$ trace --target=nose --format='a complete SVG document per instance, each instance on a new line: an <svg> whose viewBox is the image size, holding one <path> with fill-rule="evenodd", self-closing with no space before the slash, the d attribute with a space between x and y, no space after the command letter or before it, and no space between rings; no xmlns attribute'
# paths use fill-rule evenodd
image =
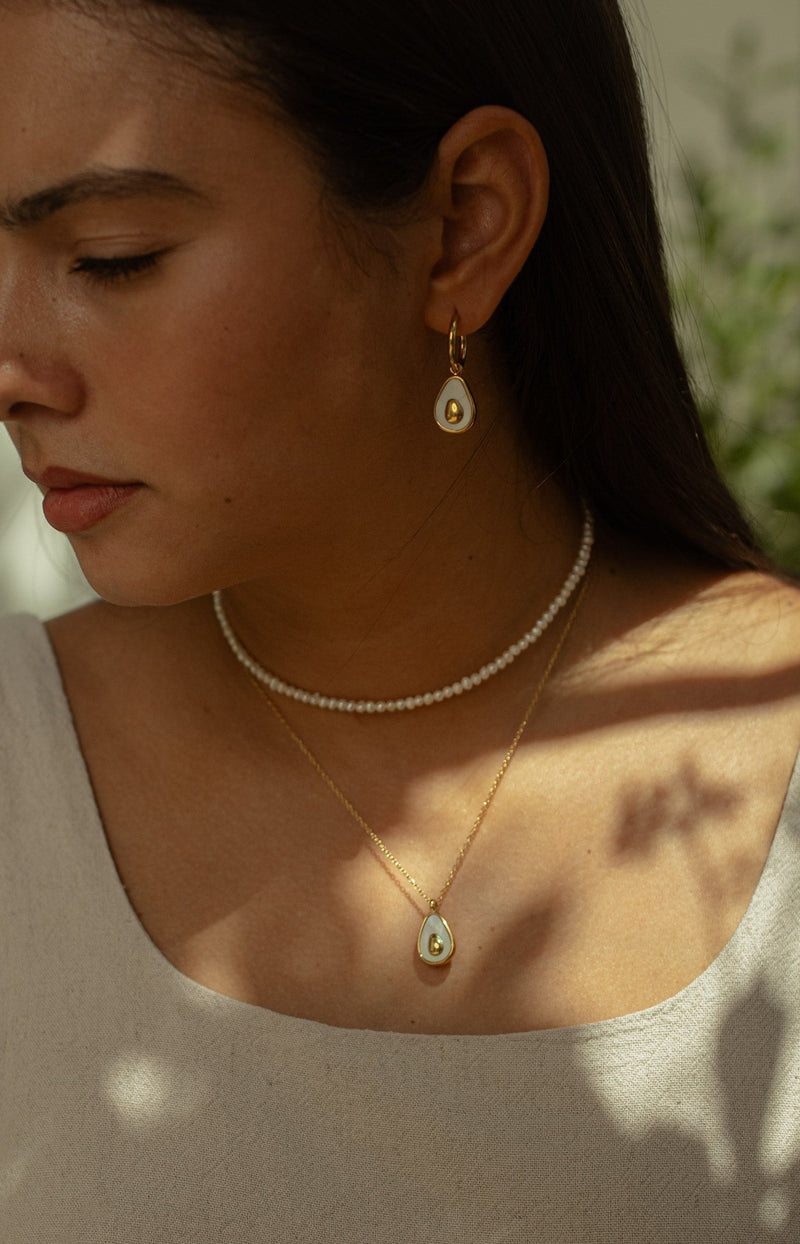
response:
<svg viewBox="0 0 800 1244"><path fill-rule="evenodd" d="M75 414L80 409L82 387L77 376L66 360L48 356L43 352L4 348L2 323L0 326L0 421L10 423L28 419L37 414L66 415Z"/></svg>
<svg viewBox="0 0 800 1244"><path fill-rule="evenodd" d="M65 416L77 413L82 404L84 387L79 374L69 359L59 320L58 308L44 289L34 281L24 280L21 274L4 265L0 281L0 421L11 423L44 414Z"/></svg>

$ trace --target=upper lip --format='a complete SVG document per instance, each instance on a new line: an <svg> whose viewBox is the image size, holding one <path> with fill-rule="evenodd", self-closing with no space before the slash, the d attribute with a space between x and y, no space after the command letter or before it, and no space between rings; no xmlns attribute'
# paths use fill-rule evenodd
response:
<svg viewBox="0 0 800 1244"><path fill-rule="evenodd" d="M86 485L109 486L121 486L133 484L139 481L112 479L56 466L50 466L39 472L34 471L23 466L23 473L37 485L46 489L67 489Z"/></svg>

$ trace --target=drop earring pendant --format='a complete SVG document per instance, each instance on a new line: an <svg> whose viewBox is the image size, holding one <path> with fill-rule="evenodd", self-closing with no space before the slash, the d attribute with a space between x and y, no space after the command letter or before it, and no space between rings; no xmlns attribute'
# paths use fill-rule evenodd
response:
<svg viewBox="0 0 800 1244"><path fill-rule="evenodd" d="M449 433L461 433L471 429L476 418L476 408L474 399L470 389L462 375L467 349L467 339L457 333L458 316L454 313L450 328L449 345L450 376L444 383L437 396L434 409L435 420L442 430Z"/></svg>

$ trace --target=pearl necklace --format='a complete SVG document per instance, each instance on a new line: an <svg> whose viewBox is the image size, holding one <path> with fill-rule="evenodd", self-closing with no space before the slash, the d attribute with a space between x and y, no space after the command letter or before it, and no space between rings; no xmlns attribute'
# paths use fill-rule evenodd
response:
<svg viewBox="0 0 800 1244"><path fill-rule="evenodd" d="M241 643L232 628L223 608L220 590L212 594L214 610L222 632L235 657L253 677L275 693L315 707L350 713L382 713L409 710L438 703L464 693L479 685L507 666L528 647L537 641L567 602L584 576L589 563L594 537L593 516L586 509L581 545L575 562L560 591L533 627L518 641L507 648L499 657L485 665L478 671L436 691L392 700L351 700L308 691L285 682L259 664Z"/></svg>

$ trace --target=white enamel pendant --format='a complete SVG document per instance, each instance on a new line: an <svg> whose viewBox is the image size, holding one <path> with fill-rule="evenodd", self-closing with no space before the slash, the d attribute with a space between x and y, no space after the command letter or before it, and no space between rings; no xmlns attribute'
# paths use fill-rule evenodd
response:
<svg viewBox="0 0 800 1244"><path fill-rule="evenodd" d="M419 932L417 946L418 954L424 963L434 966L441 966L448 962L452 957L455 951L455 941L447 921L436 912L432 912L423 921Z"/></svg>
<svg viewBox="0 0 800 1244"><path fill-rule="evenodd" d="M476 406L471 392L465 381L459 376L451 375L440 390L435 403L435 420L444 431L458 433L466 431L474 424L476 416Z"/></svg>

